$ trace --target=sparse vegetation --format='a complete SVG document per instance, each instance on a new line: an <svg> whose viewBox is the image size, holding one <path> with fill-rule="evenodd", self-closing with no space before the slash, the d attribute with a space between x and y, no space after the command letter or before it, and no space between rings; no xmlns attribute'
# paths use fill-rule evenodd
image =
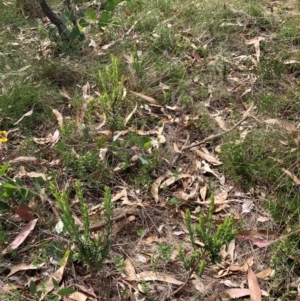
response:
<svg viewBox="0 0 300 301"><path fill-rule="evenodd" d="M64 228L70 236L72 241L77 249L74 254L73 258L82 262L91 270L96 269L97 272L101 271L104 262L108 255L110 244L113 220L113 209L111 197L111 194L108 187L105 189L103 201L105 221L106 222L105 233L103 237L99 235L96 239L91 239L90 234L90 221L88 207L84 202L83 195L83 188L80 182L76 181L76 192L80 205L80 211L83 221L82 220L83 227L82 234L73 217L68 200L68 196L65 191L59 193L53 183L50 187L53 194L57 202L58 207L60 210L60 217Z"/></svg>
<svg viewBox="0 0 300 301"><path fill-rule="evenodd" d="M237 291L253 271L259 279L251 279L270 299L294 300L298 294L300 212L299 129L299 1L241 0L222 2L218 0L156 1L143 0L71 1L50 0L44 1L15 0L0 2L0 122L0 150L1 154L0 179L0 300L61 300L75 290L92 300L126 300L132 298L150 300L168 300L174 298L185 300L223 299L231 293L228 283L234 284ZM57 18L55 25L39 4L49 4ZM23 283L20 270L29 280Z"/></svg>
<svg viewBox="0 0 300 301"><path fill-rule="evenodd" d="M188 209L185 215L185 220L192 247L192 251L191 255L185 255L181 245L179 252L179 260L183 263L184 267L189 273L188 277L191 277L194 272L200 276L202 276L208 265L216 263L220 261L220 251L222 246L227 244L234 239L237 233L233 226L233 217L226 217L222 224L215 229L213 223L214 201L214 197L211 197L207 217L200 215L197 224L194 226L192 225L191 214ZM196 245L196 241L197 237L204 245L203 249L199 251Z"/></svg>

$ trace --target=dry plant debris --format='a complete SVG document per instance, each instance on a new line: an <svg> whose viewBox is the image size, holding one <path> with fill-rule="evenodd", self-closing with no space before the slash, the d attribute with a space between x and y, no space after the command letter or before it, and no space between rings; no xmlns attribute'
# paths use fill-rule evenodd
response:
<svg viewBox="0 0 300 301"><path fill-rule="evenodd" d="M158 1L118 1L111 11L112 21L105 27L96 24L104 10L95 3L80 1L73 15L61 14L64 26L70 29L75 24L86 39L79 42L79 33L71 45L60 43L51 36L51 23L42 13L34 14L26 1L0 2L0 61L1 65L0 140L1 165L0 170L0 300L21 300L146 300L295 300L299 298L300 231L299 110L300 47L298 18L300 10L299 1L231 1L227 3L216 0ZM218 249L218 260L214 260L209 245L230 220L235 236ZM49 1L58 13L71 1ZM196 231L213 234L211 240L199 239ZM68 40L73 36L67 30Z"/></svg>

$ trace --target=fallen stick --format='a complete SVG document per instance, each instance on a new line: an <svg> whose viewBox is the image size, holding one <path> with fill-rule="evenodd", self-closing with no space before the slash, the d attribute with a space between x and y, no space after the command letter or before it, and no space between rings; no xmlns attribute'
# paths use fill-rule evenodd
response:
<svg viewBox="0 0 300 301"><path fill-rule="evenodd" d="M193 148L193 147L201 145L206 143L209 141L213 140L233 131L236 128L249 117L253 109L254 105L253 101L250 105L248 110L243 114L243 118L239 121L231 128L218 134L212 135L206 138L199 142L193 143L189 145L182 147L181 151Z"/></svg>
<svg viewBox="0 0 300 301"><path fill-rule="evenodd" d="M120 221L128 217L128 216L136 214L137 210L135 208L134 210L130 210L120 215L113 218L113 223L115 223ZM106 226L107 224L107 222L105 221L101 221L101 222L95 225L90 226L89 230L91 231L89 232L94 232L99 230ZM84 229L82 228L79 229L80 233L83 233Z"/></svg>

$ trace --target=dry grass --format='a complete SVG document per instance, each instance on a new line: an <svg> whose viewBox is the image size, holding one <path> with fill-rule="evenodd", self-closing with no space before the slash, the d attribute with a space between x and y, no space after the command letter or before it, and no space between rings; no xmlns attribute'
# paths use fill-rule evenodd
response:
<svg viewBox="0 0 300 301"><path fill-rule="evenodd" d="M298 280L299 262L298 255L299 193L299 87L299 52L298 21L299 1L232 1L228 4L218 0L158 1L124 1L115 11L113 21L102 33L88 34L94 46L85 45L79 52L61 54L47 38L47 31L41 20L28 19L16 14L14 6L9 3L1 3L0 24L5 30L0 33L1 97L0 110L1 130L11 131L8 143L1 148L3 163L21 156L35 156L36 162L12 162L7 178L22 177L24 187L36 191L41 197L7 199L11 207L21 201L33 208L39 220L30 240L19 247L14 253L1 257L0 281L4 284L20 285L24 291L24 298L14 289L3 293L2 300L33 300L19 272L14 280L7 278L9 267L24 262L43 261L46 265L40 270L23 272L29 277L43 278L43 272L53 273L56 268L52 259L59 261L66 249L73 249L66 234L57 235L55 229L59 216L55 216L55 204L46 201L39 188L46 188L46 195L51 198L48 188L50 182L56 182L59 190L69 190L71 210L80 222L81 216L72 187L76 178L84 184L84 198L89 207L92 224L97 224L102 218L101 202L104 185L109 185L114 196L115 216L125 216L114 224L109 257L103 270L98 275L90 274L82 264L71 260L65 269L63 281L66 286L77 284L93 288L97 300L132 300L135 295L146 300L199 300L223 296L230 280L234 287L239 287L247 280L247 273L241 269L233 272L229 267L251 262L255 274L270 268L272 273L258 280L260 288L272 298L293 299L298 292L294 282ZM213 194L216 200L215 213L216 224L233 213L240 231L235 241L233 259L226 248L222 252L222 262L218 265L210 265L202 278L193 277L176 296L171 297L178 286L167 281L131 280L128 276L131 264L136 274L158 272L184 282L188 274L177 259L180 244L188 254L192 249L183 216L189 208L195 221L201 211L207 214L207 201ZM132 117L114 132L106 123L97 98L104 93L98 74L111 64L111 55L117 57L127 93L118 111L123 121L133 112ZM6 236L0 243L6 248L25 223L11 214L0 214L0 224ZM237 123L253 102L255 106L249 117L234 130L195 148L187 149L188 145L225 131ZM57 129L61 132L57 145L38 144L34 138L45 138ZM39 187L30 174L20 175L21 165L29 172L39 172L47 177ZM170 180L174 176L174 182L159 189L158 195L153 192L153 184L160 176ZM52 109L58 110L63 115L64 125L59 127ZM93 99L86 109L84 119L80 120L83 108L90 95ZM13 124L32 108L33 114L24 118L17 126ZM148 137L153 145L147 148L140 137ZM172 249L170 257L164 258L164 250ZM98 155L107 148L106 157ZM223 164L215 163L218 158Z"/></svg>

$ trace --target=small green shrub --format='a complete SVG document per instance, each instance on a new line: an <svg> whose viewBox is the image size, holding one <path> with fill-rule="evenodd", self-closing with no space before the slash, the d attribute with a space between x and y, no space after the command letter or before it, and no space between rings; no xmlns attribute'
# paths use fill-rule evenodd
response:
<svg viewBox="0 0 300 301"><path fill-rule="evenodd" d="M42 185L43 179L39 178L34 179L33 184L34 188L28 188L23 182L20 178L11 179L8 174L9 168L9 163L4 163L0 168L0 178L1 182L0 199L0 213L2 213L10 210L9 202L12 201L17 202L17 204L22 204L27 202L33 197L37 197L40 189L40 185Z"/></svg>
<svg viewBox="0 0 300 301"><path fill-rule="evenodd" d="M64 228L70 236L72 241L77 248L77 252L74 256L75 259L80 261L87 265L92 270L94 269L101 270L105 259L107 258L110 246L110 241L113 222L113 208L111 194L109 188L105 188L103 203L104 206L105 218L106 223L104 236L99 236L95 239L90 238L90 222L88 208L83 199L83 188L80 182L78 180L75 187L79 201L83 222L83 230L81 234L78 226L75 222L68 201L68 196L65 191L59 192L55 186L51 184L50 188L57 202L58 207L60 210L60 217L64 225Z"/></svg>
<svg viewBox="0 0 300 301"><path fill-rule="evenodd" d="M100 106L101 109L105 114L107 122L113 132L118 129L122 129L124 125L124 121L121 112L122 105L124 104L125 91L124 86L124 78L120 74L118 59L112 55L111 60L111 65L106 67L104 71L100 71L99 74L100 82L103 90L103 94L93 103Z"/></svg>
<svg viewBox="0 0 300 301"><path fill-rule="evenodd" d="M115 264L118 271L123 272L125 271L125 266L124 257L120 255L118 255L115 260L116 260L116 263Z"/></svg>
<svg viewBox="0 0 300 301"><path fill-rule="evenodd" d="M158 250L161 258L167 261L169 261L173 250L173 246L168 244L162 244L162 243L158 245Z"/></svg>
<svg viewBox="0 0 300 301"><path fill-rule="evenodd" d="M222 246L230 242L236 235L236 230L233 224L233 217L226 217L222 224L215 229L213 220L214 202L214 198L211 196L208 216L200 215L197 225L192 225L191 217L189 209L186 211L185 220L192 246L192 251L191 255L185 254L181 246L179 252L179 259L183 264L184 268L190 272L189 276L195 271L199 276L203 275L205 269L208 264L218 262L219 260L219 254ZM204 247L200 250L196 245L196 238L200 239L204 243Z"/></svg>
<svg viewBox="0 0 300 301"><path fill-rule="evenodd" d="M71 136L70 136L64 140L66 140L66 142L61 141L56 145L54 149L61 159L65 165L67 172L72 172L75 177L80 179L86 182L91 186L95 188L103 188L104 185L109 182L112 176L112 171L106 162L102 162L99 158L99 150L93 149L87 150L84 143L74 148L76 152L73 152L70 148L66 146ZM74 135L74 131L72 134Z"/></svg>

